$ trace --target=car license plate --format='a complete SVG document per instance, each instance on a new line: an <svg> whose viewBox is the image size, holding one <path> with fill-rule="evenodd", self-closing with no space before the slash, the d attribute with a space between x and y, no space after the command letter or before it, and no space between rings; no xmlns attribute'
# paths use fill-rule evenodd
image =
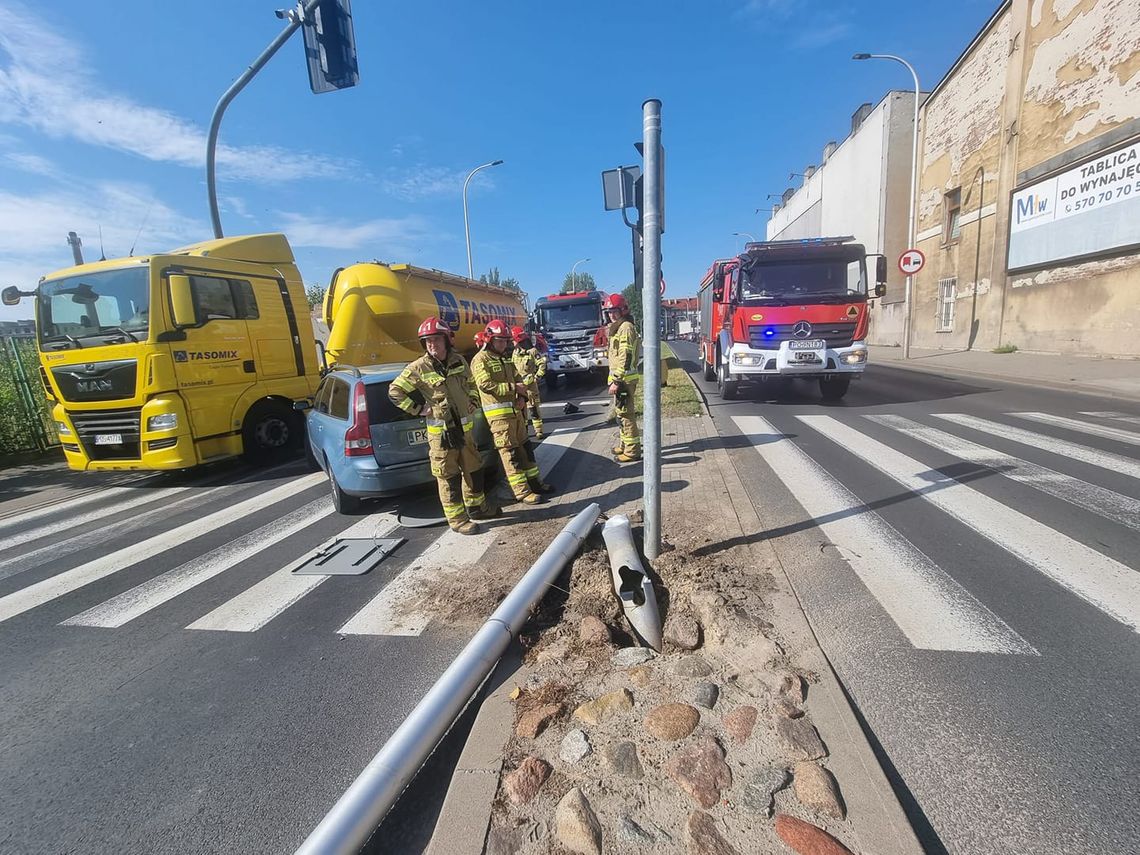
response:
<svg viewBox="0 0 1140 855"><path fill-rule="evenodd" d="M122 445L123 441L122 434L97 434L94 438L94 443L96 446L117 445Z"/></svg>
<svg viewBox="0 0 1140 855"><path fill-rule="evenodd" d="M804 363L817 364L822 362L822 360L817 352L813 351L796 351L793 355L795 363Z"/></svg>
<svg viewBox="0 0 1140 855"><path fill-rule="evenodd" d="M789 341L789 350L822 350L826 348L826 342L823 340L812 339L808 340L797 340Z"/></svg>
<svg viewBox="0 0 1140 855"><path fill-rule="evenodd" d="M413 429L407 433L408 439L410 445L414 445L425 444L427 441L427 433L426 428L421 428L417 429Z"/></svg>

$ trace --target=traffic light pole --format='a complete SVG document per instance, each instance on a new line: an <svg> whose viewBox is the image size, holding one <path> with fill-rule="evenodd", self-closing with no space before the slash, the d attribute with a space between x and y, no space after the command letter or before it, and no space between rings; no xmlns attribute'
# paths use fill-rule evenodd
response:
<svg viewBox="0 0 1140 855"><path fill-rule="evenodd" d="M210 212L215 238L223 238L223 233L217 199L216 184L216 148L222 117L230 103L275 54L279 49L310 16L321 0L305 0L298 3L296 10L291 10L283 15L290 21L285 28L224 93L219 100L212 116L208 133L206 157L206 175Z"/></svg>
<svg viewBox="0 0 1140 855"><path fill-rule="evenodd" d="M643 103L643 138L644 154L642 229L643 251L642 298L644 317L644 402L643 425L644 555L652 561L660 554L661 536L661 419L660 400L661 378L660 341L661 221L660 201L663 197L661 184L661 101L651 98Z"/></svg>

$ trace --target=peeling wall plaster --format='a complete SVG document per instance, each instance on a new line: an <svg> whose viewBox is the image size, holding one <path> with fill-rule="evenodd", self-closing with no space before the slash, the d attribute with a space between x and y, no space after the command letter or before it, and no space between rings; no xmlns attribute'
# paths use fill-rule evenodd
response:
<svg viewBox="0 0 1140 855"><path fill-rule="evenodd" d="M974 282L964 284L955 287L955 300L958 301L966 299L972 299L974 295ZM982 278L977 285L977 295L982 296L988 294L991 288L991 280L987 278Z"/></svg>
<svg viewBox="0 0 1140 855"><path fill-rule="evenodd" d="M925 142L922 162L930 164L948 152L951 160L951 174L959 173L963 159L981 148L986 141L999 132L1001 121L1001 106L1004 93L1010 34L1010 17L1008 12L978 46L971 56L928 104L925 113Z"/></svg>
<svg viewBox="0 0 1140 855"><path fill-rule="evenodd" d="M1140 254L1131 255L1044 270L1030 277L1014 278L1011 283L1013 288L1023 288L1091 278L1115 271L1132 267L1140 263Z"/></svg>
<svg viewBox="0 0 1140 855"><path fill-rule="evenodd" d="M1025 98L1038 104L1060 104L1062 116L1076 115L1064 137L1065 144L1091 132L1103 123L1120 123L1140 117L1140 70L1124 81L1114 69L1140 51L1140 28L1137 24L1136 0L1101 0L1090 9L1076 16L1061 32L1037 45L1026 81ZM1058 20L1063 20L1081 0L1054 0L1053 8ZM1070 67L1068 75L1061 72Z"/></svg>

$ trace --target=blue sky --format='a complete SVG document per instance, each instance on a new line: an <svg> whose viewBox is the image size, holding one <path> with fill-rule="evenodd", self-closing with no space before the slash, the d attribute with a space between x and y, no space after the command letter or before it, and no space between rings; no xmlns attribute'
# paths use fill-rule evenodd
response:
<svg viewBox="0 0 1140 855"><path fill-rule="evenodd" d="M904 69L894 63L850 61L855 51L899 53L914 62L925 89L933 86L993 12L999 0L937 4L907 0L706 0L702 2L442 2L393 3L356 0L354 14L362 82L354 89L314 97L309 91L298 33L231 106L222 127L219 178L226 234L283 231L290 237L306 282L326 284L333 268L372 257L466 273L460 185L468 168L501 157L506 163L477 177L469 191L475 275L495 265L535 296L556 290L573 262L583 257L601 289L622 288L632 279L629 235L618 214L602 211L600 171L639 160L631 144L641 137L641 103L652 96L663 101L663 140L667 150L667 231L662 242L669 297L691 295L710 261L740 246L732 231L763 234L767 194L789 187L788 173L818 161L825 142L844 138L857 105L910 85ZM280 29L272 0L198 0L194 4L132 0L107 4L0 0L0 285L31 286L42 274L71 263L65 232L80 232L88 259L97 258L100 226L107 256L126 254L138 234L136 254L159 251L211 236L204 181L204 131L219 95ZM24 307L0 310L0 319L27 315Z"/></svg>

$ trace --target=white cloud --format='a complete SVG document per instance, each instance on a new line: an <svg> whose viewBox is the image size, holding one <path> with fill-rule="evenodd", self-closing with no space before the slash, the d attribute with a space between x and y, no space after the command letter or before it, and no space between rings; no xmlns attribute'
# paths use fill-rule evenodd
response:
<svg viewBox="0 0 1140 855"><path fill-rule="evenodd" d="M4 154L5 164L19 171L54 178L59 176L59 171L53 162L42 156L25 152L8 152Z"/></svg>
<svg viewBox="0 0 1140 855"><path fill-rule="evenodd" d="M79 46L4 3L0 8L0 122L33 128L49 137L71 139L140 156L153 161L198 168L205 164L205 134L200 127L166 110L140 104L94 80L88 72ZM274 146L218 146L219 177L270 182L343 175L354 173L354 165L319 155L293 152Z"/></svg>
<svg viewBox="0 0 1140 855"><path fill-rule="evenodd" d="M383 181L383 189L391 195L406 201L417 201L430 198L457 197L461 195L463 184L468 172L467 170L453 170L443 167L432 167L419 164L413 167L388 170ZM493 187L493 182L484 170L473 177L469 186L469 194L476 188L485 189Z"/></svg>
<svg viewBox="0 0 1140 855"><path fill-rule="evenodd" d="M281 212L274 217L282 224L282 229L293 246L346 250L366 250L371 256L385 258L406 257L420 253L425 242L435 243L446 237L435 231L426 219L418 215L395 218L379 218L368 220L337 218L326 219L290 212Z"/></svg>

